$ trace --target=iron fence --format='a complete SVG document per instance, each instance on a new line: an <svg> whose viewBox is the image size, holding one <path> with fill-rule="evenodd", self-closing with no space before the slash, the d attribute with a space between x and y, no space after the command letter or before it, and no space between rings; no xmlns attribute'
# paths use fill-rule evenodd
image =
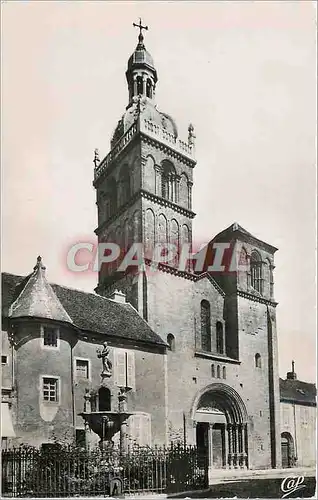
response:
<svg viewBox="0 0 318 500"><path fill-rule="evenodd" d="M196 448L170 445L170 447L137 447L131 448L124 454L116 449L108 451L67 448L39 449L23 447L2 451L2 495L10 497L61 497L84 496L115 496L121 494L168 493L207 488L207 463L205 457L199 457Z"/></svg>

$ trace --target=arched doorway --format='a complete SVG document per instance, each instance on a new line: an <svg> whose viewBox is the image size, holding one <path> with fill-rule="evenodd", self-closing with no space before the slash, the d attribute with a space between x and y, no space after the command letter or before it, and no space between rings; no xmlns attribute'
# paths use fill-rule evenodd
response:
<svg viewBox="0 0 318 500"><path fill-rule="evenodd" d="M294 441L292 435L288 432L283 432L281 435L281 444L282 464L282 468L289 468L294 466L295 464L295 456Z"/></svg>
<svg viewBox="0 0 318 500"><path fill-rule="evenodd" d="M196 444L198 449L199 455L208 457L209 469L231 468L248 468L248 447L247 414L245 406L240 396L230 387L225 384L219 383L210 385L198 394L194 402L193 409L193 419L195 423L196 435Z"/></svg>

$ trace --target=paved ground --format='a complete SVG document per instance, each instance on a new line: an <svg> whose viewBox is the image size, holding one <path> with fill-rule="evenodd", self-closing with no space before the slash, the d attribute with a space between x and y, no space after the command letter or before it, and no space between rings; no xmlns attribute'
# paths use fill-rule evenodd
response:
<svg viewBox="0 0 318 500"><path fill-rule="evenodd" d="M194 492L188 492L172 496L176 498L256 498L317 498L316 494L316 473L315 469L294 469L287 469L260 471L248 471L244 474L233 474L232 477L228 473L227 477L214 477L212 485L207 490ZM283 497L284 493L287 496Z"/></svg>
<svg viewBox="0 0 318 500"><path fill-rule="evenodd" d="M281 479L247 479L240 481L230 482L226 484L219 484L211 486L208 491L200 492L192 492L178 497L181 498L233 498L233 497L245 499L250 498L274 498L278 499L283 497L283 493L281 489ZM317 498L315 495L316 485L316 481L314 477L309 477L305 482L303 488L288 494L285 498Z"/></svg>
<svg viewBox="0 0 318 500"><path fill-rule="evenodd" d="M249 498L254 499L260 498L269 499L273 498L277 499L284 498L317 498L316 491L316 473L315 469L292 468L294 469L280 469L261 471L245 471L235 474L233 470L231 474L227 473L225 477L218 477L214 476L214 483L207 490L169 495L142 495L126 495L125 498L131 500L163 500L167 498L189 498L193 499L216 498L222 498L226 499L235 497L245 499ZM293 491L289 486L295 485L297 478L303 478L303 480L299 480L299 489ZM288 478L293 478L294 483L288 483ZM284 490L282 492L282 483L285 479ZM119 500L114 498L110 498L107 500ZM92 500L96 500L95 496ZM285 497L282 496L286 493Z"/></svg>

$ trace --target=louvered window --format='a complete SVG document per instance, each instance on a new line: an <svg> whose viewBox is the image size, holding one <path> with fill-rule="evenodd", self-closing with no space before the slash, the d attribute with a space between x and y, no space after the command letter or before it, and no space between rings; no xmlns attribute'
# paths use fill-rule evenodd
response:
<svg viewBox="0 0 318 500"><path fill-rule="evenodd" d="M141 413L132 415L129 419L129 433L130 441L135 444L142 446L151 446L151 417L149 414Z"/></svg>
<svg viewBox="0 0 318 500"><path fill-rule="evenodd" d="M129 388L135 390L135 354L133 351L121 349L114 349L114 374L115 384L119 387L124 387Z"/></svg>

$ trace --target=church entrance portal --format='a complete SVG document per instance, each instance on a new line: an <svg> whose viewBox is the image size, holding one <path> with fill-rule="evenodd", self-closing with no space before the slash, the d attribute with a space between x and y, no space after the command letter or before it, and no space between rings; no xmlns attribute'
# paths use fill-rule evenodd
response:
<svg viewBox="0 0 318 500"><path fill-rule="evenodd" d="M244 404L238 394L231 388L222 384L212 384L202 393L198 395L195 405L194 419L196 424L196 443L199 456L208 460L210 473L213 469L248 468L248 446L247 423L247 416Z"/></svg>

